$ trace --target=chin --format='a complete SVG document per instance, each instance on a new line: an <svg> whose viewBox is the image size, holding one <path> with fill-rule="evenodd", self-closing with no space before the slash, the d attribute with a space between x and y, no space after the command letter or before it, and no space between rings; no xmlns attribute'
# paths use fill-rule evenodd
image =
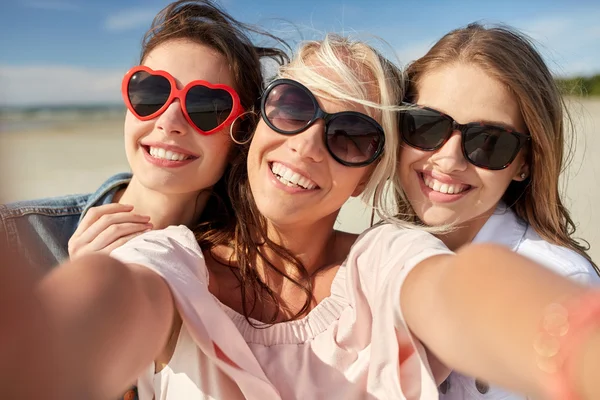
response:
<svg viewBox="0 0 600 400"><path fill-rule="evenodd" d="M458 213L450 209L438 207L433 206L423 212L418 213L420 218L423 223L429 226L440 226L446 224L461 222L458 219Z"/></svg>
<svg viewBox="0 0 600 400"><path fill-rule="evenodd" d="M202 189L198 188L190 187L190 181L188 180L170 177L149 176L138 177L141 184L146 188L159 193L170 195L198 192Z"/></svg>

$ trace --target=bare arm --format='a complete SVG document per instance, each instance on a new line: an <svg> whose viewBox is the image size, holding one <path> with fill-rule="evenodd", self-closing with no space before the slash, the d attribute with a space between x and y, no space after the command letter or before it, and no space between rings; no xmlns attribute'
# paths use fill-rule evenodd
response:
<svg viewBox="0 0 600 400"><path fill-rule="evenodd" d="M144 267L136 265L126 265L112 258L102 255L87 255L56 268L39 284L38 293L59 338L72 369L67 368L67 372L78 379L81 385L87 385L87 392L98 393L100 398L117 398L155 358L164 347L170 331L174 313L174 304L168 286L160 276Z"/></svg>
<svg viewBox="0 0 600 400"><path fill-rule="evenodd" d="M428 259L416 266L404 283L401 296L402 309L411 331L445 364L466 374L482 378L516 391L544 398L548 395L544 390L550 378L538 368L533 345L536 336L540 331L540 322L546 307L562 298L578 295L583 288L506 249L491 245L472 245L459 251L456 256L439 256ZM573 383L589 398L600 398L600 385L592 378L600 366L600 330L586 342L586 349L593 350L585 355L579 353L572 359L577 362L575 375L580 380Z"/></svg>

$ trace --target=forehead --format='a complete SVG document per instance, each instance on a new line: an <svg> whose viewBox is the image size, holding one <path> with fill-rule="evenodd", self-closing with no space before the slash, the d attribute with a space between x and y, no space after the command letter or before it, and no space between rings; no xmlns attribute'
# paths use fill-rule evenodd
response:
<svg viewBox="0 0 600 400"><path fill-rule="evenodd" d="M374 102L378 102L378 89L372 78L367 78L367 74L359 68L358 63L338 58L339 64L326 64L313 55L306 58L303 68L292 68L288 74L293 79L301 83L310 90L324 110L330 113L344 111L355 111L367 113L366 107L352 100L366 100ZM358 93L366 93L366 96L359 96Z"/></svg>
<svg viewBox="0 0 600 400"><path fill-rule="evenodd" d="M431 107L447 114L460 123L465 123L483 121L494 122L511 126L523 133L526 129L516 97L506 86L477 66L458 63L452 65L440 67L425 73L419 81L416 100L418 104Z"/></svg>
<svg viewBox="0 0 600 400"><path fill-rule="evenodd" d="M190 82L196 80L204 80L216 84L225 84L235 88L233 76L226 58L223 54L208 46L187 40L173 40L162 43L149 52L149 53L142 64L154 70L163 70L171 74L181 85L185 85Z"/></svg>

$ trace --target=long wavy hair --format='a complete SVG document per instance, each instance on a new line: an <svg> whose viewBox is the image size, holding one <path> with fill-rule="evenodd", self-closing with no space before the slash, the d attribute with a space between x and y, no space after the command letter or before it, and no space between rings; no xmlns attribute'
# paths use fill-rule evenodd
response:
<svg viewBox="0 0 600 400"><path fill-rule="evenodd" d="M169 4L156 15L149 29L143 37L140 65L154 48L166 42L177 40L186 40L207 46L220 53L227 59L234 82L234 87L239 96L242 107L250 113L234 123L234 131L243 132L253 132L257 120L250 115L258 107L260 97L265 86L264 68L260 61L268 59L274 60L279 66L289 62L288 52L291 53L291 49L285 41L255 26L239 22L210 0L180 0ZM198 231L214 229L227 225L235 217L227 189L230 165L222 177L211 190L211 195L194 229ZM255 45L251 37L262 37L273 43L274 47L263 47ZM238 156L239 146L233 146L229 158L233 160Z"/></svg>
<svg viewBox="0 0 600 400"><path fill-rule="evenodd" d="M402 76L400 70L372 47L361 41L330 34L322 41L311 41L304 43L290 63L280 68L279 77L298 79L318 96L338 102L342 101L363 105L367 113L381 124L385 132L386 149L371 174L363 195L367 199L371 199L380 183L390 178L396 169L397 150L399 143L397 116L396 112L402 98ZM249 318L260 300L265 304L272 304L276 311L262 320L268 324L278 322L282 310L291 313L259 275L255 266L260 265L290 281L306 294L306 302L288 320L298 319L309 311L313 296L312 277L296 256L269 238L267 220L262 216L253 199L248 179L246 157L242 154L232 168L229 183L229 193L237 220L224 229L200 232L196 236L204 251L212 251L217 246L223 245L233 249L230 259L222 264L233 270L239 281L242 298L243 313L249 322L254 323ZM292 273L286 273L274 266L271 254L293 267ZM322 74L323 66L336 73L336 81ZM249 145L242 151L247 154Z"/></svg>
<svg viewBox="0 0 600 400"><path fill-rule="evenodd" d="M551 243L571 249L584 257L600 272L587 253L590 244L582 244L573 237L576 227L561 197L559 189L559 177L565 166L565 151L572 151L572 137L565 132L567 127L573 132L573 125L560 91L550 71L530 39L514 29L506 26L485 27L477 22L450 32L443 37L430 49L426 55L411 63L406 70L407 87L406 100L412 103L416 99L421 79L435 69L455 63L464 63L478 66L491 76L509 88L518 104L532 141L526 157L530 167L530 176L523 182L512 181L503 196L503 201L509 206L544 239ZM401 194L397 199L400 217L412 222L420 222L405 195Z"/></svg>

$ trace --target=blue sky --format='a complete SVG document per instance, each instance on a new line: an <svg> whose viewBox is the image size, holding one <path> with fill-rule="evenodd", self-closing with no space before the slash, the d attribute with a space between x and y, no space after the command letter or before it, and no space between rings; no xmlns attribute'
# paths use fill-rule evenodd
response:
<svg viewBox="0 0 600 400"><path fill-rule="evenodd" d="M383 38L390 47L378 46L389 56L396 57L401 64L423 55L430 45L448 31L473 21L500 22L515 26L535 39L553 71L560 75L600 73L600 1L557 1L522 0L490 1L376 0L367 1L351 0L221 0L221 4L235 17L245 22L256 23L290 39L318 38L328 31L355 33L367 38L373 35ZM142 36L156 13L167 4L167 0L0 0L0 105L115 103L120 101L119 87L122 74L137 61Z"/></svg>

